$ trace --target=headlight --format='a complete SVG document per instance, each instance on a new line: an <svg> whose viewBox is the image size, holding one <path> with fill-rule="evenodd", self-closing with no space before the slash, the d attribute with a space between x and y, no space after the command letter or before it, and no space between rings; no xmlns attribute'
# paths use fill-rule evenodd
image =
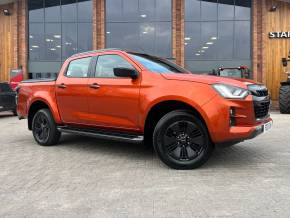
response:
<svg viewBox="0 0 290 218"><path fill-rule="evenodd" d="M213 87L222 97L230 99L242 99L246 98L249 94L248 90L246 89L241 88L234 86L222 84L214 84Z"/></svg>

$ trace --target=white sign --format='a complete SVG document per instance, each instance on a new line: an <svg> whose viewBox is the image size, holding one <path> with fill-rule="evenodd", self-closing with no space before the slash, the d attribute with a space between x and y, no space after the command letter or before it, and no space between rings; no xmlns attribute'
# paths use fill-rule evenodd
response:
<svg viewBox="0 0 290 218"><path fill-rule="evenodd" d="M270 32L269 34L269 38L290 38L290 31L286 32Z"/></svg>

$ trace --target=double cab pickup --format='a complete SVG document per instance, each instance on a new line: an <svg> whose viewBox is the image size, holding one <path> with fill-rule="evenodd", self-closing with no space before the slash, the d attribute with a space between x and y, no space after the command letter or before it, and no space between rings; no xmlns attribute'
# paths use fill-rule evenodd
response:
<svg viewBox="0 0 290 218"><path fill-rule="evenodd" d="M28 118L28 129L31 130L37 143L44 146L54 145L58 143L62 132L103 138L128 142L142 142L148 145L152 145L160 159L168 166L177 169L191 169L199 167L207 161L216 145L232 145L248 139L251 139L271 128L272 122L269 113L270 98L266 87L249 80L228 78L193 74L185 69L165 59L150 55L116 49L106 49L73 55L65 61L56 79L34 80L29 80L21 82L17 89L17 112L20 119Z"/></svg>

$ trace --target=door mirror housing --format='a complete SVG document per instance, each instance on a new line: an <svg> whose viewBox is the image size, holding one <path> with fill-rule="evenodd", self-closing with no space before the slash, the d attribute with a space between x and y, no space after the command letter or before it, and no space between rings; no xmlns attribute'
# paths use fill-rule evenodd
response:
<svg viewBox="0 0 290 218"><path fill-rule="evenodd" d="M114 75L118 77L123 77L128 78L128 77L133 79L137 79L138 78L138 74L134 69L126 68L114 68Z"/></svg>

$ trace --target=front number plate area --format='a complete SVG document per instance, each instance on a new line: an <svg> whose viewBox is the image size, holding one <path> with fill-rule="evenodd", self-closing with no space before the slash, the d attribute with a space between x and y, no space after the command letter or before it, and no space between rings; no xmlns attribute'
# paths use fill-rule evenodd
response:
<svg viewBox="0 0 290 218"><path fill-rule="evenodd" d="M264 124L263 123L262 129L263 127L263 133L265 133L269 131L272 127L273 126L273 122L271 121L269 122L268 122Z"/></svg>

